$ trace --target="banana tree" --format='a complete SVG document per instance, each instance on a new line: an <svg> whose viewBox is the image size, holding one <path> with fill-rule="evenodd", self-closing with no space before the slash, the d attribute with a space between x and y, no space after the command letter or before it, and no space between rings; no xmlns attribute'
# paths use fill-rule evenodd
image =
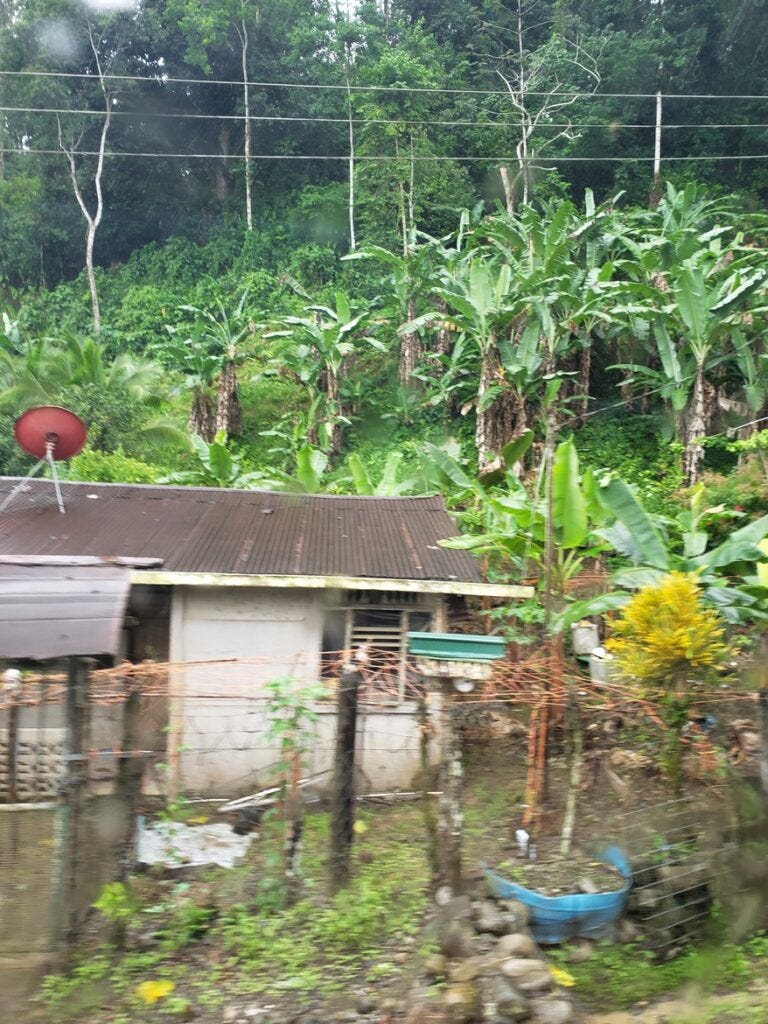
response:
<svg viewBox="0 0 768 1024"><path fill-rule="evenodd" d="M476 399L476 419L475 442L480 470L487 468L505 445L516 433L515 413L509 390L504 385L498 342L499 336L514 316L514 308L510 298L512 275L511 266L492 255L478 254L472 256L451 271L445 270L441 284L434 290L446 303L448 313L430 312L402 326L399 333L410 331L423 324L433 323L441 317L472 341L477 349L480 363Z"/></svg>
<svg viewBox="0 0 768 1024"><path fill-rule="evenodd" d="M255 325L245 309L248 293L245 289L231 314L219 298L214 299L214 309L185 305L180 310L192 314L195 319L195 339L215 361L215 378L213 382L215 389L215 412L213 416L213 430L231 436L238 436L242 429L237 370L245 355L243 343L247 337L255 332Z"/></svg>
<svg viewBox="0 0 768 1024"><path fill-rule="evenodd" d="M280 371L289 373L306 388L308 403L314 412L308 428L308 443L336 455L341 449L342 425L349 422L341 378L343 369L357 349L357 339L362 337L371 345L385 351L385 345L365 332L371 311L365 309L355 312L347 296L338 291L334 307L311 305L305 307L305 316L283 316L278 323L285 329L270 330L264 337L289 339L273 362Z"/></svg>
<svg viewBox="0 0 768 1024"><path fill-rule="evenodd" d="M191 442L192 450L196 458L195 465L190 469L173 473L161 479L160 483L225 488L253 489L264 486L264 475L260 472L243 472L240 459L232 453L227 444L227 438L223 431L218 431L212 442L207 442L198 435L192 435Z"/></svg>
<svg viewBox="0 0 768 1024"><path fill-rule="evenodd" d="M545 580L549 526L547 500L543 487L526 487L509 469L500 480L497 474L486 481L473 480L464 474L456 478L474 496L473 515L463 514L463 523L473 532L442 542L448 547L471 551L484 558L497 576L512 574L537 577L542 585L549 584L553 595L553 605L559 610L568 600L568 584L581 570L587 560L598 556L609 547L598 531L607 519L606 509L596 499L597 486L591 470L581 472L574 442L570 439L559 444L555 450L552 466L551 526L554 543L554 556L549 577ZM522 443L506 448L506 460L509 467L520 458ZM443 454L441 462L457 476ZM534 437L529 431L524 440L529 445Z"/></svg>
<svg viewBox="0 0 768 1024"><path fill-rule="evenodd" d="M398 325L415 321L419 308L429 291L429 283L433 276L433 247L429 245L417 245L415 237L415 231L411 230L404 244L402 256L380 246L368 245L342 257L342 261L374 259L388 268L389 291L392 299L391 314ZM398 378L401 385L407 386L413 383L415 372L423 354L422 342L418 327L399 333Z"/></svg>
<svg viewBox="0 0 768 1024"><path fill-rule="evenodd" d="M764 516L736 530L721 544L710 547L711 534L709 528L729 513L722 507L704 508L702 488L694 492L689 507L673 519L660 520L647 512L631 488L622 479L612 478L603 481L594 491L595 500L602 506L609 523L598 531L602 539L632 564L615 571L611 579L615 587L613 608L628 602L632 591L648 585L656 585L672 571L697 574L705 602L716 608L727 621L735 624L768 619L768 592L756 577L756 565L765 557L759 545L768 534L768 516ZM557 628L563 629L581 617L600 613L607 609L597 600L586 600L569 607L558 617Z"/></svg>
<svg viewBox="0 0 768 1024"><path fill-rule="evenodd" d="M403 456L403 452L397 451L389 454L386 459L379 480L374 482L363 461L356 453L351 453L348 457L347 462L357 495L393 497L409 493L413 493L419 489L419 481L415 478L400 479L399 472Z"/></svg>

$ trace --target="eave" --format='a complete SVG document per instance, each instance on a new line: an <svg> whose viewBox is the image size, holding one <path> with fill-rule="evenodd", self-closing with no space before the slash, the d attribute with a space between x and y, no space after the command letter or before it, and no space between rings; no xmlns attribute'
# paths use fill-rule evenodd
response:
<svg viewBox="0 0 768 1024"><path fill-rule="evenodd" d="M329 590L393 591L416 593L523 600L534 596L534 588L529 586L492 584L453 580L390 579L367 577L213 573L180 572L157 570L133 570L130 576L131 583L156 586L230 587Z"/></svg>

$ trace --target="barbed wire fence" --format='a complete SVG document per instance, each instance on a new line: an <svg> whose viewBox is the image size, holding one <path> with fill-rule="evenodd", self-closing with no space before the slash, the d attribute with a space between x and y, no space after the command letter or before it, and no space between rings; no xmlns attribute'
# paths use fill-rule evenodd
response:
<svg viewBox="0 0 768 1024"><path fill-rule="evenodd" d="M0 819L0 953L20 947L47 948L61 937L63 918L73 935L103 883L123 876L133 862L136 815L165 801L174 771L186 798L223 805L276 784L304 794L344 793L344 806L332 806L337 826L351 847L355 795L383 789L411 789L411 780L422 776L421 798L429 803L423 768L437 764L440 747L440 697L415 660L408 661L403 679L401 661L389 652L369 650L351 664L347 651L326 652L301 759L287 766L280 741L270 734L269 696L263 683L284 672L284 664L269 658L127 664L89 671L79 750L71 745L71 677L56 667L26 676L19 692L0 694ZM524 760L526 737L544 701L555 729L566 714L569 697L565 689L551 687L555 673L551 654L543 648L497 663L489 680L453 702L452 712L464 739L480 734L514 736ZM578 693L579 711L593 730L592 756L596 770L611 756L602 726L616 717L664 728L652 703L618 680L596 681L570 667L566 672L569 691ZM722 707L743 712L747 726L757 711L757 694L745 690L704 688L696 693L696 704L708 712ZM695 725L687 738L693 760L716 796L716 769L723 752ZM648 888L675 920L675 928L657 928L668 949L678 943L682 924L679 894L669 892L647 863ZM339 729L336 714L353 687L357 713ZM625 837L641 862L659 853L631 835L628 824ZM694 910L705 912L699 867L693 870ZM76 850L72 848L73 819L78 817Z"/></svg>

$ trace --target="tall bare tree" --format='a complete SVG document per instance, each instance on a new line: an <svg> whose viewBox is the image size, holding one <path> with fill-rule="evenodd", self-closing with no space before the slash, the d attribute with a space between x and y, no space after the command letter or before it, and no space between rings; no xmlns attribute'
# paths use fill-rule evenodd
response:
<svg viewBox="0 0 768 1024"><path fill-rule="evenodd" d="M98 334L101 329L101 313L94 267L94 248L97 231L102 220L104 207L102 184L107 141L111 120L114 97L107 88L105 74L90 18L86 20L88 37L95 63L99 86L104 101L104 116L99 136L95 167L92 179L94 202L88 203L78 174L77 157L85 129L68 145L65 140L60 118L57 114L58 142L69 163L71 185L78 205L86 222L86 270L91 300L94 331Z"/></svg>
<svg viewBox="0 0 768 1024"><path fill-rule="evenodd" d="M540 0L527 4L520 0L516 0L514 40L497 72L506 86L513 109L519 118L518 139L515 147L517 170L513 178L504 164L499 168L507 211L513 213L517 194L524 204L530 200L532 186L531 171L536 168L536 160L562 140L571 141L578 137L578 129L566 113L579 99L579 92L596 92L601 80L596 57L586 52L577 38L571 39L560 33L554 34L548 43L531 52L526 49L526 18L539 8ZM543 128L557 129L544 137L539 135ZM580 90L573 82L585 83ZM566 75L572 82L563 81Z"/></svg>

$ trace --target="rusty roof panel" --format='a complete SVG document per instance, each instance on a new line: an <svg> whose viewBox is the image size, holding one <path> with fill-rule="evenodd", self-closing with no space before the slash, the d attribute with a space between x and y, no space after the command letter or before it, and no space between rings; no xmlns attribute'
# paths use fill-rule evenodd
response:
<svg viewBox="0 0 768 1024"><path fill-rule="evenodd" d="M296 495L274 492L114 484L63 483L66 515L58 513L51 483L33 479L0 516L0 555L88 556L161 559L164 570L178 572L371 577L385 579L481 581L477 563L469 553L439 547L439 541L457 533L440 497L387 498L322 495ZM0 502L18 480L0 477Z"/></svg>
<svg viewBox="0 0 768 1024"><path fill-rule="evenodd" d="M0 658L44 660L72 656L119 655L122 631L129 590L130 567L110 564L25 564L4 563L0 558Z"/></svg>

